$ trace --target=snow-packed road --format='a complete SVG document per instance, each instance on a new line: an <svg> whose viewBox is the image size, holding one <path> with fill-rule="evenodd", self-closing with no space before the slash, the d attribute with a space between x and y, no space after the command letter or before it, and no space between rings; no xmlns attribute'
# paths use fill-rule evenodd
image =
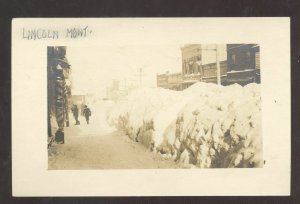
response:
<svg viewBox="0 0 300 204"><path fill-rule="evenodd" d="M124 134L108 126L105 121L104 114L98 113L98 114L93 111L89 126L87 125L84 118L80 116L81 126L74 125L73 117L69 127L65 128L65 144L54 144L49 150L49 155L48 168L51 169L128 169L156 168L178 168L178 165L171 161L163 158L159 155L156 155L148 150L142 145L131 140Z"/></svg>

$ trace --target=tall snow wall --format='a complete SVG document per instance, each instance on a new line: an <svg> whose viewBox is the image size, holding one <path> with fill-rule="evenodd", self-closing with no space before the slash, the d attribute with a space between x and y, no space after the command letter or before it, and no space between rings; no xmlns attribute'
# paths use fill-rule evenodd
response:
<svg viewBox="0 0 300 204"><path fill-rule="evenodd" d="M261 106L260 85L256 84L250 84L244 87L236 84L229 86L218 86L214 84L202 83L197 83L183 91L175 91L158 88L142 88L135 91L130 94L125 98L117 103L110 113L108 119L111 124L122 130L133 140L141 143L153 151L156 151L181 163L188 167L210 168L245 167L263 167L262 146L261 113Z"/></svg>

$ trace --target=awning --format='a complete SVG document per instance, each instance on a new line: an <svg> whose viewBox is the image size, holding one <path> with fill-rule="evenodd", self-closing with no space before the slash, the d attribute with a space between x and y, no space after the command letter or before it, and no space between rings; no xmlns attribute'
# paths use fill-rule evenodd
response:
<svg viewBox="0 0 300 204"><path fill-rule="evenodd" d="M227 78L227 81L230 82L247 82L255 80L254 79L254 77L247 77L243 78L236 78L238 79L234 78L236 79Z"/></svg>

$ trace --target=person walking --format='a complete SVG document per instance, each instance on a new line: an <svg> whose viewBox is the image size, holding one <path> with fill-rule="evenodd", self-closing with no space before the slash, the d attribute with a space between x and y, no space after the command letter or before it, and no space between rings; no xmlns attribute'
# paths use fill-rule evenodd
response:
<svg viewBox="0 0 300 204"><path fill-rule="evenodd" d="M89 108L88 109L87 105L84 106L83 114L85 117L87 124L89 124L89 117L91 116L91 112Z"/></svg>
<svg viewBox="0 0 300 204"><path fill-rule="evenodd" d="M80 123L80 121L78 119L78 108L76 104L74 104L71 110L72 110L73 115L75 119L76 123L75 125L79 125Z"/></svg>

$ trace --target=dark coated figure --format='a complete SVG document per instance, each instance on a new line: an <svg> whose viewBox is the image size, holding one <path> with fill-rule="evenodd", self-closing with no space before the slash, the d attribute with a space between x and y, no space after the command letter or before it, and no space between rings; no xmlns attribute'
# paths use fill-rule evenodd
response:
<svg viewBox="0 0 300 204"><path fill-rule="evenodd" d="M86 104L84 107L83 114L86 120L87 124L89 124L89 118L91 115L91 111L87 106Z"/></svg>
<svg viewBox="0 0 300 204"><path fill-rule="evenodd" d="M76 104L74 104L71 110L72 110L73 115L76 122L75 126L76 125L79 125L80 123L79 119L78 121L79 112L78 108Z"/></svg>

